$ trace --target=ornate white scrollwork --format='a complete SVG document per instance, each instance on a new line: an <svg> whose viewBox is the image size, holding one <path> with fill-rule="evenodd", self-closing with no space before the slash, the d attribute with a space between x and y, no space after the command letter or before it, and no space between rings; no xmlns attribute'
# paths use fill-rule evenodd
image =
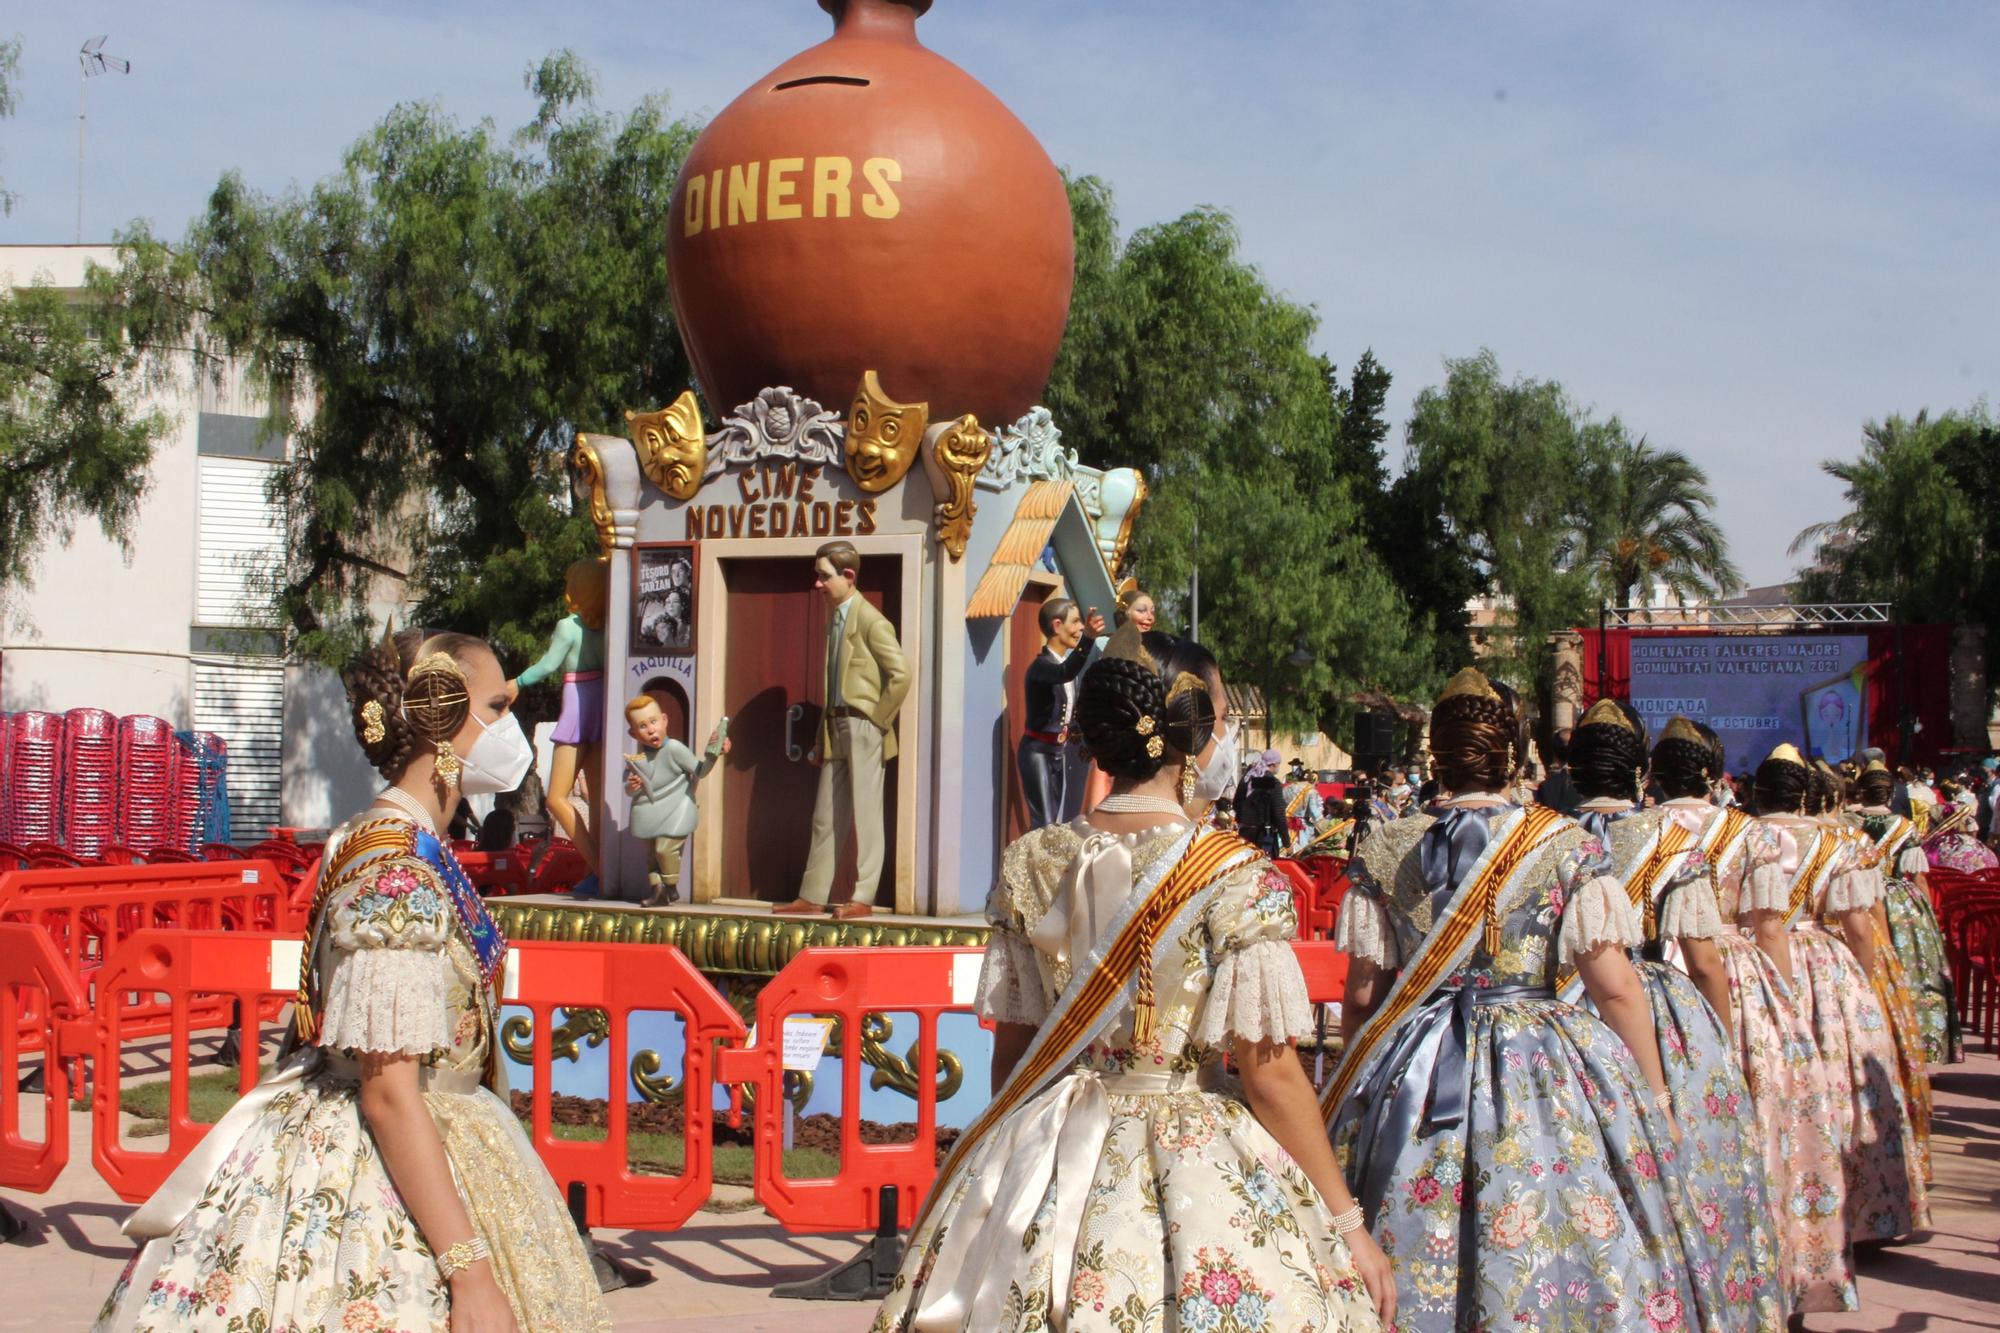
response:
<svg viewBox="0 0 2000 1333"><path fill-rule="evenodd" d="M977 485L988 490L1004 491L1023 479L1069 480L1078 468L1077 454L1061 447L1061 433L1047 407L1036 406L1016 421L996 432L990 456L977 478Z"/></svg>
<svg viewBox="0 0 2000 1333"><path fill-rule="evenodd" d="M762 390L756 398L736 408L708 438L705 480L711 480L729 467L750 465L766 459L792 460L837 469L844 468L844 427L840 415L782 385Z"/></svg>

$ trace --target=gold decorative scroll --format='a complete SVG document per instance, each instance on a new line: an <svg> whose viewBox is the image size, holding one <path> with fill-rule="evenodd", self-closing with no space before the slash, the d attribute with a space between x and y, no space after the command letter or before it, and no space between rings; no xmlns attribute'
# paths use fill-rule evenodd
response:
<svg viewBox="0 0 2000 1333"><path fill-rule="evenodd" d="M608 556L615 549L615 525L606 494L604 466L588 434L579 434L569 460L575 492L586 501L590 518L597 532L602 553Z"/></svg>
<svg viewBox="0 0 2000 1333"><path fill-rule="evenodd" d="M697 969L710 976L769 977L781 970L800 950L808 947L939 946L985 947L990 931L984 922L891 923L878 918L852 921L818 920L683 910L668 911L587 903L529 903L514 899L490 899L489 908L509 939L666 945L679 949ZM733 1003L741 999L738 1010L754 1018L754 984L726 990Z"/></svg>
<svg viewBox="0 0 2000 1333"><path fill-rule="evenodd" d="M917 460L929 420L928 403L900 403L886 396L874 370L866 370L851 404L846 427L846 469L861 490L872 493L884 492L902 481Z"/></svg>
<svg viewBox="0 0 2000 1333"><path fill-rule="evenodd" d="M643 474L670 497L684 501L694 499L705 479L707 444L696 396L692 390L686 390L669 406L656 412L638 413L628 410L625 414L629 437L634 446Z"/></svg>
<svg viewBox="0 0 2000 1333"><path fill-rule="evenodd" d="M974 415L970 414L929 427L923 442L928 473L939 498L935 508L936 537L954 562L963 559L976 512L973 483L993 451L993 436L982 428Z"/></svg>

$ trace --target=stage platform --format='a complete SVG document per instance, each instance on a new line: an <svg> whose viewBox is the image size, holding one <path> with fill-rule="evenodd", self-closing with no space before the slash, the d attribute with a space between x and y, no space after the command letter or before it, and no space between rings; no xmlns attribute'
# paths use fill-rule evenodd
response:
<svg viewBox="0 0 2000 1333"><path fill-rule="evenodd" d="M678 948L705 974L739 977L769 977L781 970L801 949L812 947L985 946L989 930L982 916L933 917L884 913L856 920L773 916L770 903L743 900L650 907L635 903L598 900L574 901L566 895L544 894L490 898L486 903L510 939L664 944Z"/></svg>

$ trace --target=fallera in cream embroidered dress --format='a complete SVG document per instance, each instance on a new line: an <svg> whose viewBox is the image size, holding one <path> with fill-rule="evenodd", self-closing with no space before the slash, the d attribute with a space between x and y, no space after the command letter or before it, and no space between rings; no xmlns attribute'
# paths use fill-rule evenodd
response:
<svg viewBox="0 0 2000 1333"><path fill-rule="evenodd" d="M474 1228L491 1248L493 1270L524 1333L590 1333L611 1328L586 1253L553 1184L505 1102L487 1087L492 1060L494 998L447 882L457 865L429 834L378 814L358 817L334 835L324 862L338 882L323 904L318 950L326 985L319 1038L271 1081L275 1092L239 1124L227 1118L210 1133L239 1135L206 1182L171 1180L161 1194L184 1184L194 1201L175 1227L145 1245L119 1280L95 1326L98 1333L214 1330L220 1333L444 1333L450 1321L449 1293L360 1113L356 1057L365 1052L415 1054L424 1062L425 1097ZM344 863L343 841L362 831L382 836L386 824L401 835Z"/></svg>
<svg viewBox="0 0 2000 1333"><path fill-rule="evenodd" d="M1232 1038L1287 1040L1309 1033L1313 1019L1291 942L1296 918L1288 884L1263 858L1246 853L1205 889L1155 983L1158 1023L1153 1039L1136 1041L1130 1001L1076 1068L997 1125L917 1232L874 1326L878 1333L1068 1329L1070 1333L1332 1333L1381 1327L1318 1191L1263 1127L1219 1067ZM1081 865L1106 854L1129 856L1134 895L1163 874L1187 839L1185 827L1109 836L1081 820L1035 831L1010 846L986 912L993 929L979 988L979 1012L993 1020L1039 1025L1070 980L1070 963L1037 931Z"/></svg>
<svg viewBox="0 0 2000 1333"><path fill-rule="evenodd" d="M1464 1330L1636 1330L1642 1333L1758 1328L1761 1297L1733 1298L1677 1150L1632 1054L1611 1027L1587 1009L1557 998L1552 987L1562 965L1603 945L1638 946L1640 926L1598 839L1568 819L1522 866L1512 904L1502 903L1499 953L1489 952L1476 929L1470 952L1368 1056L1331 1125L1332 1138L1374 1236L1394 1265L1401 1333L1460 1333ZM1442 807L1374 828L1357 851L1336 937L1349 954L1395 972L1413 960L1486 853L1524 816L1517 806Z"/></svg>

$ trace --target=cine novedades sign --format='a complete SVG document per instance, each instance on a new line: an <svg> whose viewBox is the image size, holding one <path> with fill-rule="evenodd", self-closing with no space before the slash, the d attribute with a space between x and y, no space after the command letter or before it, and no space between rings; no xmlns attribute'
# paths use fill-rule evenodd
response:
<svg viewBox="0 0 2000 1333"><path fill-rule="evenodd" d="M855 500L819 496L815 489L823 472L818 465L764 464L735 474L741 503L691 504L684 509L687 540L734 538L837 537L868 536L877 531L876 500L866 497Z"/></svg>

